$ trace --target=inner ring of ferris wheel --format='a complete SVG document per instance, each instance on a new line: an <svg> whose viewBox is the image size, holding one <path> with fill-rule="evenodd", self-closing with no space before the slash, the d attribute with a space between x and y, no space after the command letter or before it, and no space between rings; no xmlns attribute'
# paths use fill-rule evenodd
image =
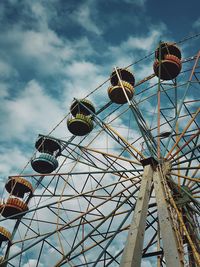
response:
<svg viewBox="0 0 200 267"><path fill-rule="evenodd" d="M109 79L83 98L73 100L69 112L48 135L40 134L35 144L36 149L31 159L20 174L9 177L5 184L4 194L6 199L1 204L1 224L0 228L1 258L2 266L20 266L27 262L29 258L35 259L35 266L62 266L66 264L70 266L119 266L131 222L131 218L136 206L143 178L144 168L150 164L153 171L159 170L163 177L163 185L167 198L169 210L183 266L192 263L197 265L200 261L199 224L200 205L199 154L199 101L198 97L200 86L200 51L188 58L182 58L180 48L174 43L161 42L154 53L125 68L114 67ZM162 266L166 266L162 237L158 216L157 203L154 187L151 183L142 254L142 260L153 258ZM147 65L152 63L154 72L137 82L137 70L143 60ZM63 124L67 124L70 135L64 138L57 136L56 131ZM47 251L54 256L47 258ZM31 167L36 173L30 173ZM134 67L134 73L129 69Z"/></svg>

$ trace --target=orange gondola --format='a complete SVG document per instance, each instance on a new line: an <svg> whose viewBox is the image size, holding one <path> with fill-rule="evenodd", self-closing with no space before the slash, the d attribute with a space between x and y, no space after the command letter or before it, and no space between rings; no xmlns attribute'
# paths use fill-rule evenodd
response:
<svg viewBox="0 0 200 267"><path fill-rule="evenodd" d="M0 211L3 217L7 218L11 216L13 216L9 219L17 219L21 218L28 209L28 208L27 204L23 201L17 198L11 197L5 202L7 203L1 203L0 206ZM23 213L23 214L20 213L24 212Z"/></svg>

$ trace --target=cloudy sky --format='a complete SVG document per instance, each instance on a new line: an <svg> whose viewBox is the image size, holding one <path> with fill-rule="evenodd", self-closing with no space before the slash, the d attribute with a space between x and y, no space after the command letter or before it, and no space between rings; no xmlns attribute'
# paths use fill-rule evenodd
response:
<svg viewBox="0 0 200 267"><path fill-rule="evenodd" d="M19 172L32 152L34 143L38 133L46 134L66 115L70 103L74 97L83 97L108 78L114 66L126 66L152 52L160 40L180 41L185 37L198 33L200 26L199 8L200 4L198 0L184 1L180 5L180 1L169 1L165 2L152 0L111 0L107 1L87 0L82 1L76 0L58 1L60 0L36 1L1 0L0 5L1 34L0 43L0 95L1 99L0 112L1 125L0 130L1 154L0 171L4 176L14 172ZM143 66L138 72L137 78L142 79L153 71L147 66ZM64 128L60 137L67 137Z"/></svg>
<svg viewBox="0 0 200 267"><path fill-rule="evenodd" d="M39 133L48 134L53 128L68 113L70 104L74 97L84 97L100 84L107 80L114 66L124 67L150 54L154 51L160 40L176 42L200 32L200 17L199 12L200 4L198 0L185 1L171 0L167 1L151 0L38 0L31 1L26 0L0 0L0 96L1 100L0 111L0 170L1 188L9 175L19 173L33 154L35 139ZM137 76L136 81L139 81L153 72L149 64L145 63L134 69ZM188 41L184 45L184 56L193 56L197 51L197 46L200 42L198 38L193 42ZM65 124L55 134L57 138L65 139L70 135ZM107 90L98 94L98 99L91 98L96 105L103 103Z"/></svg>

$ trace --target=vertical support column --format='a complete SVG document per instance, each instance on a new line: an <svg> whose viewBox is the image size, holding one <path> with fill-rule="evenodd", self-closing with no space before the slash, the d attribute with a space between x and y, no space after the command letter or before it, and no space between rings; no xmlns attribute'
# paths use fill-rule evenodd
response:
<svg viewBox="0 0 200 267"><path fill-rule="evenodd" d="M131 224L129 231L127 240L123 253L120 265L120 267L139 267L141 266L141 262L143 245L145 228L146 224L146 220L148 208L151 187L153 175L153 170L151 166L152 165L147 165L146 167L145 165L140 189L133 216Z"/></svg>
<svg viewBox="0 0 200 267"><path fill-rule="evenodd" d="M182 261L181 260L181 256L178 249L178 245L173 227L172 221L171 219L166 200L166 196L163 184L161 180L161 175L159 171L155 171L153 176L153 180L156 199L158 211L158 216L161 233L162 243L163 243L164 255L166 262L166 266L169 267L182 267L184 266Z"/></svg>

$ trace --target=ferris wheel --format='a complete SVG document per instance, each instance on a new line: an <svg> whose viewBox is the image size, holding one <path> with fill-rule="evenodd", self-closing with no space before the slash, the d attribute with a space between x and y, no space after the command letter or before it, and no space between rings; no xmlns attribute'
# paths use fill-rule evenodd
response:
<svg viewBox="0 0 200 267"><path fill-rule="evenodd" d="M181 43L161 42L152 54L132 64L126 68L116 67L112 70L108 80L82 98L73 100L68 113L49 135L40 134L35 143L36 151L21 174L9 177L5 184L5 198L0 205L1 217L0 222L1 266L36 266L40 267L53 266L119 266L124 267L155 266L159 267L200 266L200 225L199 130L200 110L199 106L200 76L200 52L195 51L190 57L183 58L182 54ZM137 70L143 62L152 67L143 79L137 79ZM66 138L56 137L56 129L62 124L66 124ZM31 167L32 174L28 173Z"/></svg>

